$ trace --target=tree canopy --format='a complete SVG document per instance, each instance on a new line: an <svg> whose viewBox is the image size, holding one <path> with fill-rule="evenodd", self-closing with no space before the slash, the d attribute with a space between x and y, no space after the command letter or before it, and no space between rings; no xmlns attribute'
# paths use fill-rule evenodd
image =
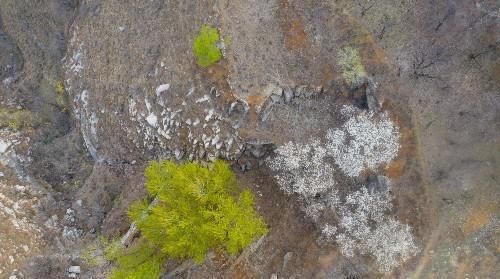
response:
<svg viewBox="0 0 500 279"><path fill-rule="evenodd" d="M215 28L207 25L203 25L193 43L193 50L196 57L198 65L205 68L215 63L221 59L222 55L221 50L217 47L217 43L220 39L219 31Z"/></svg>
<svg viewBox="0 0 500 279"><path fill-rule="evenodd" d="M113 275L119 270L129 270L137 273L134 278L157 278L159 268L165 259L169 258L184 259L193 259L200 264L211 249L232 254L238 253L248 245L257 237L266 233L267 229L263 220L254 209L254 196L249 190L240 190L235 175L224 161L217 161L206 167L194 162L179 164L168 161L152 162L145 172L146 178L147 199L134 203L129 210L129 216L139 229L143 238L139 248L135 248L131 251L121 251L116 259L118 266ZM144 268L153 272L151 277L144 277ZM148 201L157 200L152 206ZM119 278L128 278L125 273ZM133 260L125 259L132 256ZM139 259L144 256L144 260Z"/></svg>

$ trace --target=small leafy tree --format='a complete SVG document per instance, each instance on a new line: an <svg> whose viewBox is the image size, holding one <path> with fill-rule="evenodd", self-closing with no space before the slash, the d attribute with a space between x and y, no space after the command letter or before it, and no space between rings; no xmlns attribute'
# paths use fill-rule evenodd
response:
<svg viewBox="0 0 500 279"><path fill-rule="evenodd" d="M221 59L222 55L221 50L217 47L217 43L220 39L219 31L215 28L207 25L203 25L200 30L199 34L195 39L193 43L193 50L196 57L198 65L205 68L215 63Z"/></svg>
<svg viewBox="0 0 500 279"><path fill-rule="evenodd" d="M355 48L349 47L344 47L338 51L337 59L342 72L343 77L351 88L356 88L362 84L367 75L358 52Z"/></svg>
<svg viewBox="0 0 500 279"><path fill-rule="evenodd" d="M201 264L209 250L228 251L231 255L239 252L248 245L257 237L266 233L267 229L263 220L254 209L254 199L252 194L249 190L239 191L235 176L227 164L222 161L217 161L206 168L197 163L185 163L179 165L169 161L152 162L146 170L146 187L150 199L156 198L156 204L150 205L147 199L133 204L129 211L129 215L141 232L143 237L141 241L130 249L119 251L115 258L117 265L110 278L158 278L164 261L168 258L187 259L192 259Z"/></svg>
<svg viewBox="0 0 500 279"><path fill-rule="evenodd" d="M167 258L166 254L161 252L154 244L145 239L140 239L138 243L127 249L121 249L116 246L107 253L106 257L116 263L116 267L112 272L108 279L150 279L159 278L161 274L163 264Z"/></svg>

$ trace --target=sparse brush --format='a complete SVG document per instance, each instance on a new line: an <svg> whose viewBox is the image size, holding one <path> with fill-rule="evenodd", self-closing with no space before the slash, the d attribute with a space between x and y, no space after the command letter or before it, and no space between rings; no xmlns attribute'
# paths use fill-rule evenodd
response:
<svg viewBox="0 0 500 279"><path fill-rule="evenodd" d="M56 95L56 105L62 110L60 111L66 112L70 109L68 108L66 92L64 85L62 81L55 81L54 84L54 88Z"/></svg>
<svg viewBox="0 0 500 279"><path fill-rule="evenodd" d="M54 88L56 93L59 94L64 94L65 90L65 89L64 85L62 81L55 81L54 84Z"/></svg>
<svg viewBox="0 0 500 279"><path fill-rule="evenodd" d="M28 129L33 127L33 114L29 111L24 109L20 109L0 108L0 128L9 128L13 130L17 130Z"/></svg>
<svg viewBox="0 0 500 279"><path fill-rule="evenodd" d="M340 66L343 76L348 85L353 89L358 87L364 83L364 79L367 75L364 67L361 61L361 59L357 50L351 47L344 47L338 51L337 57L338 61L338 65Z"/></svg>
<svg viewBox="0 0 500 279"><path fill-rule="evenodd" d="M109 259L116 263L116 267L107 279L134 279L159 278L162 270L162 266L167 258L166 255L151 243L144 239L141 239L140 241L131 247L125 249L115 245L108 255Z"/></svg>
<svg viewBox="0 0 500 279"><path fill-rule="evenodd" d="M103 265L107 262L115 260L119 252L120 246L119 241L106 238L105 236L101 236L87 246L82 252L81 256L84 261L90 266L94 267Z"/></svg>

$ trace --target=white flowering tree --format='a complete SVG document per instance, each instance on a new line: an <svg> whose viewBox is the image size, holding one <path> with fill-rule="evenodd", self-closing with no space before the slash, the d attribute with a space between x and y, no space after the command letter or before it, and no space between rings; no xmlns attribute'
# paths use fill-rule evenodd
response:
<svg viewBox="0 0 500 279"><path fill-rule="evenodd" d="M370 192L365 186L360 190L348 195L345 202L338 206L341 217L337 230L340 232L336 237L336 241L340 247L343 254L349 257L355 256L356 252L363 254L370 254L374 256L380 271L388 272L412 256L416 255L419 250L411 233L410 226L402 224L393 218L387 217L386 213L392 208L392 198L388 191L380 192Z"/></svg>
<svg viewBox="0 0 500 279"><path fill-rule="evenodd" d="M399 148L399 134L398 127L384 114L378 119L371 113L365 113L355 114L355 110L351 110L346 109L349 118L340 129L331 129L327 131L327 143L326 147L328 151L334 158L336 163L343 172L349 176L359 176L362 171L366 168L374 170L381 164L386 164L393 160L397 155Z"/></svg>
<svg viewBox="0 0 500 279"><path fill-rule="evenodd" d="M388 272L411 257L417 254L419 250L411 233L411 228L388 216L392 208L392 197L388 188L379 191L371 190L364 186L353 192L347 193L341 198L335 182L335 164L339 167L346 176L357 177L367 168L375 171L381 164L387 164L396 157L399 149L399 131L385 113L378 117L371 113L362 112L351 106L344 106L340 113L347 121L338 129L329 129L326 136L326 145L322 145L318 138L308 143L301 144L290 142L277 148L275 157L267 160L268 166L276 173L275 177L281 189L288 194L297 193L302 199L304 213L320 227L324 240L336 242L345 256L352 257L358 254L369 254L373 256L380 271ZM338 217L338 224L325 223L321 216L332 215L334 211ZM315 199L317 194L321 194L321 199Z"/></svg>
<svg viewBox="0 0 500 279"><path fill-rule="evenodd" d="M374 256L379 269L384 272L388 272L415 255L420 251L419 247L416 245L410 226L406 224L401 224L399 221L389 217L387 220L379 224L372 232L366 243L368 248L368 252Z"/></svg>
<svg viewBox="0 0 500 279"><path fill-rule="evenodd" d="M275 150L276 157L268 161L268 165L272 170L277 172L275 177L282 190L289 194L296 193L305 197L310 197L327 191L335 186L334 174L334 168L328 164L325 160L327 154L326 150L317 139L307 144L300 144L289 142Z"/></svg>

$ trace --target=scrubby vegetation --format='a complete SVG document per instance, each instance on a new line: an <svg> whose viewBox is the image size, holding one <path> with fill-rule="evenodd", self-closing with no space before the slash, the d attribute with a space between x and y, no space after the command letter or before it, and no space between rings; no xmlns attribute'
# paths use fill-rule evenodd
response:
<svg viewBox="0 0 500 279"><path fill-rule="evenodd" d="M0 108L0 128L9 128L13 130L19 130L28 128L32 128L33 124L33 117L31 112L27 110L23 109L5 108Z"/></svg>
<svg viewBox="0 0 500 279"><path fill-rule="evenodd" d="M64 85L62 81L55 81L54 84L54 88L57 94L63 94L65 90L65 89Z"/></svg>
<svg viewBox="0 0 500 279"><path fill-rule="evenodd" d="M69 109L67 103L65 92L66 94L66 91L64 85L62 81L55 81L53 85L54 85L54 89L56 94L56 105L62 110L60 111L67 112Z"/></svg>
<svg viewBox="0 0 500 279"><path fill-rule="evenodd" d="M344 47L338 51L337 57L338 61L338 65L340 66L343 76L345 80L351 88L355 88L361 85L363 81L367 74L363 65L361 59L357 50L351 47Z"/></svg>
<svg viewBox="0 0 500 279"><path fill-rule="evenodd" d="M111 261L116 262L116 267L108 277L108 279L152 279L160 277L163 263L166 261L167 257L166 253L162 252L157 246L145 239L141 239L138 243L136 243L127 249L121 249L119 248L111 250L107 255Z"/></svg>
<svg viewBox="0 0 500 279"><path fill-rule="evenodd" d="M87 265L92 266L100 266L107 262L107 261L111 261L117 258L117 255L120 250L118 241L109 239L103 236L100 236L93 242L88 245L82 252L81 256Z"/></svg>
<svg viewBox="0 0 500 279"><path fill-rule="evenodd" d="M119 250L113 257L116 266L109 278L158 278L165 260L169 258L182 259L193 259L199 263L203 262L206 255L210 250L232 254L238 253L253 241L257 237L265 234L267 230L263 219L259 217L254 209L254 199L252 193L248 190L240 191L235 176L228 165L220 160L206 167L196 163L176 164L170 161L152 162L146 170L146 188L149 195L148 199L137 202L130 208L129 215L131 219L138 227L142 236L140 241L134 244L131 248ZM149 202L154 199L154 204Z"/></svg>
<svg viewBox="0 0 500 279"><path fill-rule="evenodd" d="M199 34L195 39L193 43L193 50L197 60L198 65L205 68L217 62L221 59L222 55L221 50L217 47L217 43L220 39L220 35L217 29L211 26L203 25L200 30Z"/></svg>

